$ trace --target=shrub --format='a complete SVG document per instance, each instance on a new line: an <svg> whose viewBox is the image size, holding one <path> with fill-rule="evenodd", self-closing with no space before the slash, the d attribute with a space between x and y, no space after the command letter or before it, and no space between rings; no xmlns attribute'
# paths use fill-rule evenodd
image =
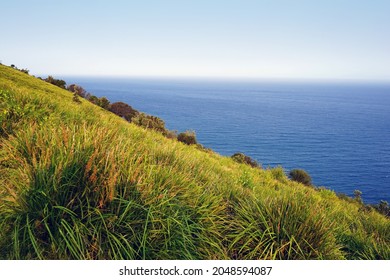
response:
<svg viewBox="0 0 390 280"><path fill-rule="evenodd" d="M138 113L138 111L134 109L129 105L123 102L115 102L108 106L108 110L117 115L127 120L127 121L131 121L133 117L135 117Z"/></svg>
<svg viewBox="0 0 390 280"><path fill-rule="evenodd" d="M173 130L166 130L165 136L169 139L177 139L177 131Z"/></svg>
<svg viewBox="0 0 390 280"><path fill-rule="evenodd" d="M282 182L286 182L287 178L283 168L282 166L280 166L270 169L270 171L273 177L274 178L279 181Z"/></svg>
<svg viewBox="0 0 390 280"><path fill-rule="evenodd" d="M86 97L87 100L96 105L98 105L99 101L99 98L98 97L94 95L88 94Z"/></svg>
<svg viewBox="0 0 390 280"><path fill-rule="evenodd" d="M375 205L373 205L373 209L374 208L380 213L387 217L390 217L390 207L387 201L381 200L379 204Z"/></svg>
<svg viewBox="0 0 390 280"><path fill-rule="evenodd" d="M197 149L204 152L211 154L215 153L214 152L211 148L208 148L204 146L203 145L198 143L199 144L196 144Z"/></svg>
<svg viewBox="0 0 390 280"><path fill-rule="evenodd" d="M93 95L92 95L88 93L86 96L86 99L92 103L98 106L103 108L103 109L107 110L109 109L110 101L105 97L98 98L97 96Z"/></svg>
<svg viewBox="0 0 390 280"><path fill-rule="evenodd" d="M79 95L75 92L74 91L72 100L76 103L81 103L81 101Z"/></svg>
<svg viewBox="0 0 390 280"><path fill-rule="evenodd" d="M73 93L75 93L81 97L86 98L87 93L85 89L78 85L74 84L73 84L69 86L68 85L67 90Z"/></svg>
<svg viewBox="0 0 390 280"><path fill-rule="evenodd" d="M11 64L10 67L19 71L26 74L29 74L29 70L27 69L20 69L13 64ZM1 61L0 60L0 65L2 65Z"/></svg>
<svg viewBox="0 0 390 280"><path fill-rule="evenodd" d="M49 78L43 79L47 82L59 87L63 89L66 89L66 82L64 80L58 79L53 78L55 77L49 76L47 77Z"/></svg>
<svg viewBox="0 0 390 280"><path fill-rule="evenodd" d="M106 97L102 97L99 99L99 103L98 105L104 109L108 110L110 103L110 102Z"/></svg>
<svg viewBox="0 0 390 280"><path fill-rule="evenodd" d="M289 174L291 179L292 180L303 184L309 186L311 186L312 182L311 176L304 170L300 169L292 169Z"/></svg>
<svg viewBox="0 0 390 280"><path fill-rule="evenodd" d="M21 72L27 74L29 74L29 70L27 69L20 69Z"/></svg>
<svg viewBox="0 0 390 280"><path fill-rule="evenodd" d="M196 135L194 131L186 131L181 133L177 136L177 140L188 145L197 144Z"/></svg>
<svg viewBox="0 0 390 280"><path fill-rule="evenodd" d="M362 198L361 195L362 197L362 192L359 190L354 190L354 198L357 202L362 203L363 201L362 202Z"/></svg>
<svg viewBox="0 0 390 280"><path fill-rule="evenodd" d="M349 196L343 193L336 193L336 195L338 198L348 202L351 203L353 202L353 199Z"/></svg>
<svg viewBox="0 0 390 280"><path fill-rule="evenodd" d="M137 113L131 120L132 122L137 125L145 128L154 130L160 132L164 135L166 136L169 134L167 129L165 128L165 124L163 120L155 116L148 115L144 113Z"/></svg>
<svg viewBox="0 0 390 280"><path fill-rule="evenodd" d="M230 157L235 161L239 163L241 163L249 165L253 167L260 167L260 166L257 161L246 155L242 153L236 153Z"/></svg>

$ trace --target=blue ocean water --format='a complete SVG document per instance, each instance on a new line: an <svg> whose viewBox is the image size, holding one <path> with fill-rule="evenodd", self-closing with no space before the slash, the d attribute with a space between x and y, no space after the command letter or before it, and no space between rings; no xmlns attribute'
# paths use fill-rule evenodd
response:
<svg viewBox="0 0 390 280"><path fill-rule="evenodd" d="M363 200L367 203L377 203L382 199L390 202L390 84L366 84L267 82L191 80L175 80L84 78L67 77L68 82L80 84L88 91L100 97L105 95L111 102L120 101L128 103L136 109L162 118L169 129L181 131L194 130L200 143L223 155L229 156L236 152L242 152L257 160L264 167L281 165L287 172L295 167L305 169L311 176L315 185L326 187L351 196L356 189L363 191Z"/></svg>

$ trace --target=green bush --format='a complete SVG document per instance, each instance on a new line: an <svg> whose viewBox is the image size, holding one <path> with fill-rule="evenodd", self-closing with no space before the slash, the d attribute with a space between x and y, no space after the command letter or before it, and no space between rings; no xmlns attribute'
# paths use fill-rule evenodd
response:
<svg viewBox="0 0 390 280"><path fill-rule="evenodd" d="M103 97L99 98L99 101L98 106L102 107L103 109L108 110L110 103L110 102L106 97Z"/></svg>
<svg viewBox="0 0 390 280"><path fill-rule="evenodd" d="M197 144L196 135L194 131L186 131L181 133L177 136L177 140L188 145Z"/></svg>
<svg viewBox="0 0 390 280"><path fill-rule="evenodd" d="M375 205L373 205L373 208L377 210L378 212L387 217L390 217L390 207L388 202L387 201L381 200L379 204Z"/></svg>
<svg viewBox="0 0 390 280"><path fill-rule="evenodd" d="M13 64L11 64L10 67L15 69L23 73L28 74L29 74L29 70L27 69L20 69ZM0 60L0 65L2 65L1 61Z"/></svg>
<svg viewBox="0 0 390 280"><path fill-rule="evenodd" d="M63 89L66 89L66 82L64 80L58 79L53 78L55 77L49 76L43 81L45 81L59 87Z"/></svg>
<svg viewBox="0 0 390 280"><path fill-rule="evenodd" d="M287 178L283 168L282 166L280 166L270 169L271 174L272 174L275 179L281 182L286 182Z"/></svg>
<svg viewBox="0 0 390 280"><path fill-rule="evenodd" d="M214 152L211 148L208 148L204 146L203 145L198 143L199 144L196 144L197 149L204 152L211 154L215 153Z"/></svg>
<svg viewBox="0 0 390 280"><path fill-rule="evenodd" d="M362 192L359 190L354 190L354 197L355 201L360 202L358 203L363 203L362 196Z"/></svg>
<svg viewBox="0 0 390 280"><path fill-rule="evenodd" d="M145 128L154 130L160 132L164 135L168 135L168 131L165 126L165 122L161 119L155 116L144 114L146 113L138 113L132 118L132 122L137 125Z"/></svg>
<svg viewBox="0 0 390 280"><path fill-rule="evenodd" d="M353 198L349 196L344 193L336 193L336 195L338 198L348 202L351 203L353 202Z"/></svg>
<svg viewBox="0 0 390 280"><path fill-rule="evenodd" d="M242 153L236 153L230 157L235 161L239 163L241 163L249 165L253 167L260 167L260 166L257 161L246 155Z"/></svg>
<svg viewBox="0 0 390 280"><path fill-rule="evenodd" d="M22 73L29 74L29 70L27 69L19 69Z"/></svg>
<svg viewBox="0 0 390 280"><path fill-rule="evenodd" d="M291 179L292 180L301 183L305 185L310 186L312 185L312 181L311 177L305 170L299 169L292 169L289 174Z"/></svg>
<svg viewBox="0 0 390 280"><path fill-rule="evenodd" d="M75 92L74 91L72 100L76 103L81 103L81 101L79 95Z"/></svg>
<svg viewBox="0 0 390 280"><path fill-rule="evenodd" d="M169 139L177 139L177 131L173 130L166 130L166 133L164 135Z"/></svg>
<svg viewBox="0 0 390 280"><path fill-rule="evenodd" d="M67 90L73 93L75 93L81 97L86 98L87 94L86 90L80 86L75 84L71 84L71 85L67 87Z"/></svg>
<svg viewBox="0 0 390 280"><path fill-rule="evenodd" d="M114 102L108 106L108 110L117 115L127 120L128 121L132 121L132 118L136 116L138 113L138 111L134 109L129 105L123 102Z"/></svg>

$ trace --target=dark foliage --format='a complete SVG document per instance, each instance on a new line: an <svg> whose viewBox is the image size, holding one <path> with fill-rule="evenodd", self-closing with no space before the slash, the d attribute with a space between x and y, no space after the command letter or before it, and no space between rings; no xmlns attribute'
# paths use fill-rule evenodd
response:
<svg viewBox="0 0 390 280"><path fill-rule="evenodd" d="M106 97L102 97L99 99L99 103L98 105L104 109L108 110L110 103L110 102Z"/></svg>
<svg viewBox="0 0 390 280"><path fill-rule="evenodd" d="M186 132L179 133L177 137L177 140L184 143L188 145L197 144L196 135L194 131L184 131Z"/></svg>
<svg viewBox="0 0 390 280"><path fill-rule="evenodd" d="M379 204L373 205L371 206L375 209L380 213L389 218L390 218L390 207L388 202L383 200L381 200Z"/></svg>
<svg viewBox="0 0 390 280"><path fill-rule="evenodd" d="M343 200L347 201L351 203L353 200L353 198L343 193L336 193L337 197Z"/></svg>
<svg viewBox="0 0 390 280"><path fill-rule="evenodd" d="M360 204L360 210L368 212L375 210L379 213L383 215L388 218L390 218L390 207L387 201L383 200L382 200L377 204L364 204L362 197L362 193L359 189L354 191L354 196L353 198L343 193L336 193L336 194L339 198L349 202L350 203L356 202Z"/></svg>
<svg viewBox="0 0 390 280"><path fill-rule="evenodd" d="M105 97L98 98L97 96L87 93L86 98L89 101L94 104L103 108L104 109L108 110L110 105L110 104L109 100Z"/></svg>
<svg viewBox="0 0 390 280"><path fill-rule="evenodd" d="M177 134L178 134L176 130L168 130L168 129L164 127L165 131L163 133L164 136L169 139L176 139L177 141Z"/></svg>
<svg viewBox="0 0 390 280"><path fill-rule="evenodd" d="M292 169L289 174L291 179L292 180L301 183L305 185L310 186L312 185L312 181L311 177L305 170L299 169Z"/></svg>
<svg viewBox="0 0 390 280"><path fill-rule="evenodd" d="M362 203L363 203L362 196L362 192L359 190L354 190L354 198L357 202Z"/></svg>
<svg viewBox="0 0 390 280"><path fill-rule="evenodd" d="M29 70L27 69L20 69L13 64L11 64L10 67L15 69L23 73L28 74L29 74ZM2 65L1 61L0 64L1 65Z"/></svg>
<svg viewBox="0 0 390 280"><path fill-rule="evenodd" d="M260 167L260 166L257 161L246 155L242 153L236 153L230 157L238 163L241 163L249 165L253 167Z"/></svg>
<svg viewBox="0 0 390 280"><path fill-rule="evenodd" d="M134 109L129 105L123 102L113 102L108 108L108 110L117 115L127 120L127 121L131 121L133 117L135 117L138 113L138 111Z"/></svg>
<svg viewBox="0 0 390 280"><path fill-rule="evenodd" d="M195 147L199 150L209 154L217 154L210 148L206 147L199 143L197 143ZM176 138L177 140L177 135Z"/></svg>
<svg viewBox="0 0 390 280"><path fill-rule="evenodd" d="M160 132L164 135L168 135L168 131L165 126L165 122L161 119L155 116L149 115L143 113L139 113L134 117L132 118L132 122L135 124L145 128L154 130Z"/></svg>
<svg viewBox="0 0 390 280"><path fill-rule="evenodd" d="M64 80L58 79L53 78L55 77L49 76L47 77L49 78L43 79L47 82L59 87L63 89L66 89L66 82Z"/></svg>
<svg viewBox="0 0 390 280"><path fill-rule="evenodd" d="M78 94L74 92L73 95L73 96L72 100L76 103L81 103L81 102L80 98Z"/></svg>
<svg viewBox="0 0 390 280"><path fill-rule="evenodd" d="M78 85L74 84L67 86L67 90L80 96L81 97L86 98L87 93L85 89Z"/></svg>
<svg viewBox="0 0 390 280"><path fill-rule="evenodd" d="M86 97L87 100L96 105L98 105L99 101L99 98L98 97L94 95L88 94Z"/></svg>

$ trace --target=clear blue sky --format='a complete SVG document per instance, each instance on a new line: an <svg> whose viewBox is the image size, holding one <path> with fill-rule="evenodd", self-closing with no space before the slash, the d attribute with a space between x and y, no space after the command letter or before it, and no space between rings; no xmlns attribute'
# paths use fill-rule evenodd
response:
<svg viewBox="0 0 390 280"><path fill-rule="evenodd" d="M31 74L126 76L165 76L261 78L338 79L390 80L390 1L386 0L170 0L92 0L66 0L60 1L50 0L0 0L0 59L3 64L12 64L30 69Z"/></svg>

